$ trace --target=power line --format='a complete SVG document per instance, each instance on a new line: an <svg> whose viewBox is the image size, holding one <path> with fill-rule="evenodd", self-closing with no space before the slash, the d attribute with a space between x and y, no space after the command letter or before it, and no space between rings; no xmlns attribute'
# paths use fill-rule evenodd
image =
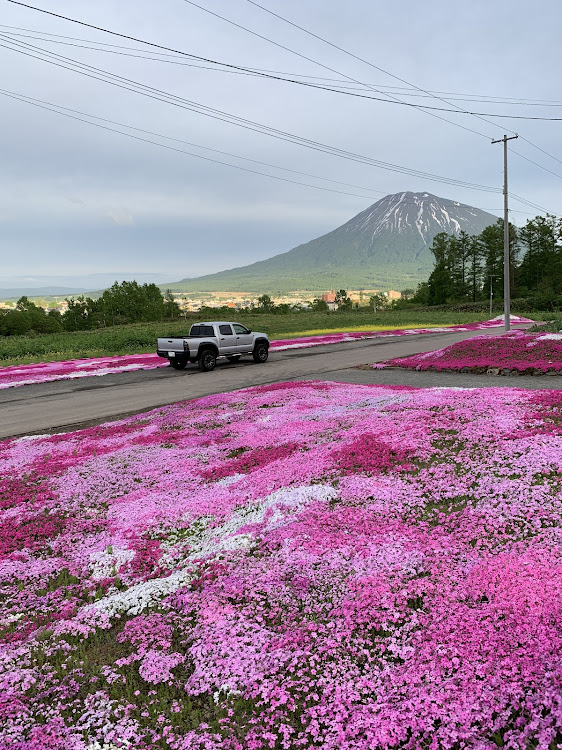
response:
<svg viewBox="0 0 562 750"><path fill-rule="evenodd" d="M55 43L82 49L90 49L140 59L146 59L152 61L210 70L218 72L261 77L310 87L325 91L391 104L398 104L418 109L443 111L455 113L454 109L427 106L407 102L364 95L345 90L340 87L330 86L326 83L315 83L310 81L311 76L303 76L304 80L285 77L290 75L297 76L301 74L280 73L276 75L257 69L236 66L232 64L194 56L194 59L203 60L220 67L205 66L173 60L161 59L144 55L135 55L120 51L124 49L135 50L136 48L119 47L119 50L105 49L99 47L93 42L86 44L77 44L35 36L19 34L14 35L9 32L0 32L5 40L17 43L18 38L29 38L48 43ZM517 115L505 115L497 113L482 113L490 116L510 118L517 118ZM371 84L360 84L362 90L374 86ZM463 114L480 114L462 111ZM435 98L430 93L427 98ZM229 66L225 70L221 66ZM103 45L107 47L115 45ZM415 93L414 96L421 96ZM16 39L12 39L15 35Z"/></svg>
<svg viewBox="0 0 562 750"><path fill-rule="evenodd" d="M332 183L377 193L384 195L383 191L347 183L299 171L212 148L130 125L84 112L8 90L0 89L0 94L23 103L29 104L62 116L146 143L222 165L270 178L312 188L363 198L375 199L371 196L360 195L344 191L332 190L318 186L287 179L213 159L179 149L128 133L91 122L88 118L120 127L180 143L234 158L240 159L272 168ZM477 208L458 201L447 203L440 201L442 206L458 208ZM544 213L553 213L516 195L512 195L513 198L539 210ZM487 212L492 211L500 212L498 208L480 208L478 210ZM417 201L410 201L402 199L401 202L410 205L418 205ZM377 203L393 201L393 196L386 199L379 199ZM533 215L529 212L510 209L511 212Z"/></svg>
<svg viewBox="0 0 562 750"><path fill-rule="evenodd" d="M85 118L111 124L120 127L172 141L184 144L233 158L240 159L272 168L324 181L385 195L384 191L351 184L292 169L234 154L158 133L87 113L16 92L0 89L0 94L10 98L96 127L183 154L240 170L306 187L328 191L362 198L375 199L371 196L360 195L344 191L334 190L292 180L227 163L216 159L212 159L180 149L175 148L144 138L138 137L126 132L100 125ZM447 207L458 207L475 208L456 201L449 203L441 203ZM415 201L402 200L401 202L413 205L418 205ZM480 208L481 211L500 211L493 208L484 209ZM379 204L386 199L378 199ZM393 199L388 197L389 202Z"/></svg>
<svg viewBox="0 0 562 750"><path fill-rule="evenodd" d="M370 192L378 193L385 195L383 191L344 182L284 167L235 154L159 133L81 111L43 100L32 97L16 92L0 89L0 93L8 97L17 99L25 103L31 104L45 108L53 108L49 110L65 116L67 112L96 120L157 137L233 158L240 159L264 166L304 176ZM156 145L163 145L152 141L147 141ZM80 120L91 125L87 120ZM306 187L315 187L310 184ZM372 197L370 196L356 196L360 197ZM343 194L354 195L346 192ZM271 176L264 173L263 176ZM119 133L126 136L126 133Z"/></svg>
<svg viewBox="0 0 562 750"><path fill-rule="evenodd" d="M219 120L229 122L248 129L265 134L311 148L344 158L350 158L351 160L358 161L392 171L397 171L415 176L420 176L431 180L453 184L470 189L485 190L492 192L496 192L497 188L490 188L487 186L481 186L456 180L451 180L451 178L443 178L427 173L423 173L407 168L403 168L396 165L389 165L383 162L379 162L368 157L364 157L332 147L307 139L302 139L301 137L279 131L273 128L249 121L227 113L207 107L196 102L191 102L188 100L182 100L192 106L183 106L182 108L212 117ZM69 67L53 60L43 58L27 53L28 55L44 62L48 62L64 68L69 69L95 79L147 96L157 99L176 106L181 106L177 101L182 101L181 97L169 94L145 85L103 70L79 62L34 46L23 43L19 43L19 46L24 45L41 53L53 57L69 62L73 65L95 71L105 76L109 76L131 84L137 87L141 87L141 92L136 88L130 88L114 81L99 77L75 68ZM7 0L9 2L59 18L85 26L117 36L138 42L150 46L190 57L192 59L198 59L217 64L228 65L230 64L222 63L191 55L182 51L160 45L117 32L116 32L81 21L48 11L14 0ZM421 105L415 105L397 100L397 103L401 103L410 106L415 106L425 111L428 108ZM0 45L8 49L25 54L22 50L4 45ZM146 93L147 90L153 92L155 92L169 98L163 98ZM562 118L525 118L528 119L539 119L562 120ZM211 114L213 112L226 116L222 117ZM242 69L241 66L230 66L230 67ZM241 123L250 123L254 128ZM18 44L12 40L8 39L12 44ZM331 71L344 76L346 74L341 74L337 71ZM191 0L184 0L195 5ZM467 114L479 114L477 113L464 112ZM196 6L203 10L207 10L200 6ZM290 81L296 83L302 83L304 82ZM170 101L170 98L177 100L175 101ZM356 80L346 76L350 80ZM366 97L370 99L375 97ZM316 64L322 65L320 62ZM200 111L202 109L207 111ZM359 81L354 82L361 83Z"/></svg>
<svg viewBox="0 0 562 750"><path fill-rule="evenodd" d="M462 101L468 101L525 106L562 107L562 101L552 100L506 97L494 95L472 94L443 91L430 91L419 93L409 87L389 86L381 83L373 84L366 83L357 85L364 89L369 86L391 90L391 92L414 97L433 98L438 94L446 96L448 101L455 97L462 97ZM102 51L104 47L112 47L121 50L148 52L140 48L109 44L102 42L10 25L0 24L0 28L27 32L31 35L18 34L13 31L4 31L5 34L54 43L66 44L61 39L83 42L92 45L91 49ZM241 74L270 73L288 77L296 77L342 84L346 83L345 79L320 76L244 66L239 66ZM177 51L175 55L149 51L149 54L182 59L186 56L202 60L208 59ZM215 61L209 61L219 66L226 66L230 63ZM233 72L218 68L218 72ZM156 60L150 56L142 59ZM204 69L217 70L216 68L209 67Z"/></svg>
<svg viewBox="0 0 562 750"><path fill-rule="evenodd" d="M320 36L261 5L255 0L246 0L252 5L273 16L308 35L381 72L403 83L445 103L449 103L451 101L426 90L392 73ZM496 124L484 118L489 117L519 119L544 119L522 116L516 116L470 112L454 104L452 105L462 112L472 115L497 128ZM558 177L561 176L524 156L511 148L512 152L520 156L528 161ZM557 161L562 162L526 138L524 140L530 145L549 156ZM194 0L183 0L187 2L195 6ZM553 122L559 118L543 118L546 120L551 119ZM513 135L515 131L510 131Z"/></svg>
<svg viewBox="0 0 562 750"><path fill-rule="evenodd" d="M562 175L559 174L553 171L534 161L528 157L524 155L519 152L515 151L511 148L508 150L515 155L523 159L536 166L558 178L562 179Z"/></svg>
<svg viewBox="0 0 562 750"><path fill-rule="evenodd" d="M349 51L312 32L263 6L253 0L246 0L252 5L294 27L318 40L371 67L401 82L426 94L430 94L426 90L400 77ZM439 96L432 94L431 96L445 103L450 103L446 100ZM467 112L456 105L453 105L459 110L467 115ZM495 125L486 120L482 120L490 124ZM187 2L192 2L192 0L184 0ZM481 119L480 115L474 115Z"/></svg>
<svg viewBox="0 0 562 750"><path fill-rule="evenodd" d="M49 11L15 0L6 0L11 3L64 20L153 47L191 58L255 74L266 78L270 78L296 84L321 88L325 90L333 90L337 93L348 93L337 89L331 89L302 81L279 77L254 69L217 61L199 56L125 34ZM424 111L448 123L487 138L488 136L434 114L428 110L467 114L474 116L486 116L502 118L553 121L562 121L562 118L553 118L507 115L495 113L485 113L465 111L459 108L455 109L418 105L408 102L404 102L393 96L392 100L364 96L356 94L349 94L382 102L399 104ZM253 34L331 71L343 76L349 80L380 93L373 85L360 82L353 78L330 68L322 64L256 33L189 0L183 0L203 10ZM432 94L432 98L439 98Z"/></svg>
<svg viewBox="0 0 562 750"><path fill-rule="evenodd" d="M445 177L388 163L305 138L236 116L163 91L132 80L71 59L24 43L11 41L10 43L37 51L56 59L41 57L17 48L9 47L0 43L1 46L42 61L73 71L102 82L163 102L256 132L321 152L384 169L470 189L481 190L488 192L500 192L496 188Z"/></svg>
<svg viewBox="0 0 562 750"><path fill-rule="evenodd" d="M199 9L255 36L321 67L346 78L351 81L364 85L378 93L383 93L375 88L322 63L266 37L200 5L192 0L185 0L183 1ZM488 136L458 123L453 122L432 112L426 110L430 109L433 110L438 108L427 107L420 105L413 105L431 116L460 128L468 131L485 138L490 138ZM412 103L404 102L397 97L391 95L396 102L405 105L409 105Z"/></svg>
<svg viewBox="0 0 562 750"><path fill-rule="evenodd" d="M329 192L342 194L356 197L372 199L372 197L305 183L275 175L268 174L255 170L208 157L154 141L138 136L111 128L68 113L57 109L58 105L51 104L47 102L39 103L40 100L33 100L29 97L5 91L0 89L0 94L19 101L68 117L105 130L123 135L133 139L158 146L175 152L180 153L200 159L247 172L294 184ZM88 117L106 122L115 122L91 115L81 113ZM150 132L135 128L130 128L143 132ZM132 127L123 124L122 127ZM282 169L282 168L270 165L275 168ZM201 149L207 147L197 146ZM167 136L159 136L163 138L167 138ZM236 158L244 158L233 155Z"/></svg>
<svg viewBox="0 0 562 750"><path fill-rule="evenodd" d="M509 196L518 201L543 213L549 214L553 216L559 216L559 215L543 207L517 195L513 193L509 193Z"/></svg>
<svg viewBox="0 0 562 750"><path fill-rule="evenodd" d="M556 161L562 164L562 160L555 156L551 154L542 148L532 142L526 138L520 135L521 138L526 142L535 148Z"/></svg>

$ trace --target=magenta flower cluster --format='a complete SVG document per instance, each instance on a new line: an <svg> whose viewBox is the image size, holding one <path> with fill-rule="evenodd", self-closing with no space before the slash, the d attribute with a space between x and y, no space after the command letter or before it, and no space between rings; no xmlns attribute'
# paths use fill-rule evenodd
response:
<svg viewBox="0 0 562 750"><path fill-rule="evenodd" d="M332 750L488 750L496 748L551 750L562 743L562 393L513 389L421 389L295 381L211 396L73 433L8 440L0 443L0 749L5 750L251 750L313 748Z"/></svg>
<svg viewBox="0 0 562 750"><path fill-rule="evenodd" d="M154 353L104 357L0 367L0 389L36 383L49 382L64 379L71 379L145 369L152 369L168 366L167 361L159 357ZM443 328L431 328L397 329L385 331L351 332L338 332L337 333L271 341L271 352L298 348L306 348L362 339L407 335L440 331L444 332L454 330L465 331L497 327L502 325L501 319L497 318L489 321L454 326ZM513 318L515 323L533 323L525 318Z"/></svg>
<svg viewBox="0 0 562 750"><path fill-rule="evenodd" d="M442 349L401 358L395 358L372 366L377 369L390 366L421 370L437 370L486 369L495 368L520 371L547 372L562 372L562 334L548 333L528 333L520 331L514 331L497 337L479 336L457 343Z"/></svg>

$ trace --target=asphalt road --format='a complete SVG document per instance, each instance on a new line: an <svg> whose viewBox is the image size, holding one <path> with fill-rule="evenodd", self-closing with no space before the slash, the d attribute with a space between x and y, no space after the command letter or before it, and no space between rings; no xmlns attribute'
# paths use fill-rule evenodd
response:
<svg viewBox="0 0 562 750"><path fill-rule="evenodd" d="M412 385L422 387L449 386L464 387L509 386L529 388L562 388L562 377L500 377L411 372L406 370L354 370L359 365L440 348L476 335L497 335L502 329L487 331L420 334L394 338L363 340L313 348L272 352L268 363L257 365L248 357L235 364L219 363L213 372L203 374L193 365L181 372L169 367L24 386L0 390L0 438L74 429L130 415L175 402L211 394L280 381L320 379L344 382Z"/></svg>

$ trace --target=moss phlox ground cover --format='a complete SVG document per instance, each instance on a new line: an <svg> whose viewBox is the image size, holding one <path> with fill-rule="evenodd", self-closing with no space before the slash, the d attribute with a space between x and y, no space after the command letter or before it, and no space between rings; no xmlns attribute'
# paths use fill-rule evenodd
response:
<svg viewBox="0 0 562 750"><path fill-rule="evenodd" d="M0 389L63 379L71 379L145 369L154 369L168 366L168 362L153 353L102 357L0 367ZM353 340L436 332L447 332L452 330L465 331L497 327L503 323L501 317L487 321L444 327L392 329L385 331L336 332L331 334L309 336L271 341L270 351L279 351L340 343ZM529 319L514 316L513 323L532 323Z"/></svg>
<svg viewBox="0 0 562 750"><path fill-rule="evenodd" d="M75 433L8 440L0 443L0 744L1 750L112 750L116 748L228 750L313 747L342 750L557 748L562 742L562 535L561 530L562 394L553 391L425 389L308 382L279 384L206 397Z"/></svg>
<svg viewBox="0 0 562 750"><path fill-rule="evenodd" d="M521 372L528 370L544 372L562 372L562 333L528 333L520 331L514 331L497 337L479 336L433 351L402 358L396 358L372 365L377 369L391 366L422 370L430 369L439 371L452 369L459 370L463 368L496 368L514 370Z"/></svg>

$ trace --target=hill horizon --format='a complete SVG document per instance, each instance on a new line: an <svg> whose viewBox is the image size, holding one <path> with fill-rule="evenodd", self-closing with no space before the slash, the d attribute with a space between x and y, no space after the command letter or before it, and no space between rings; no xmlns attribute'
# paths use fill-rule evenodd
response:
<svg viewBox="0 0 562 750"><path fill-rule="evenodd" d="M319 291L336 288L396 290L416 287L421 281L426 281L433 267L433 257L429 249L435 235L440 232L478 234L487 226L496 222L498 217L474 207L427 193L416 193L407 191L386 196L329 233L270 258L247 265L166 285L166 289L188 293L233 292L281 294L301 290Z"/></svg>

